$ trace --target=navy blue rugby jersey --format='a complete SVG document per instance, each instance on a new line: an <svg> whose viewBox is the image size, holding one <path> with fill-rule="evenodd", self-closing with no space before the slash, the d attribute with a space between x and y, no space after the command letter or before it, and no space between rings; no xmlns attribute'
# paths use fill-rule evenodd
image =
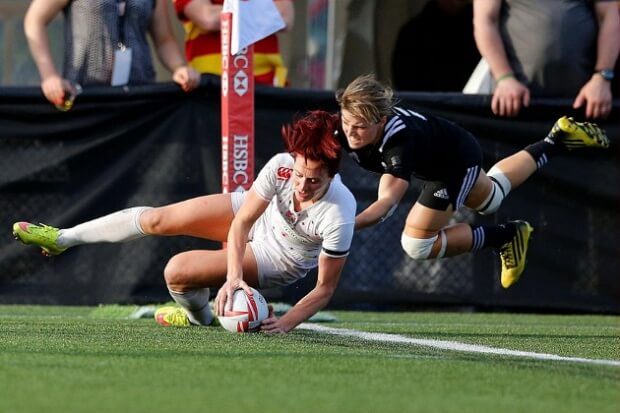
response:
<svg viewBox="0 0 620 413"><path fill-rule="evenodd" d="M362 167L368 170L382 174L387 173L399 178L410 181L412 175L424 181L446 181L464 169L481 163L481 152L479 144L473 135L461 127L452 122L442 118L420 113L407 109L395 107L384 128L382 140L373 145L369 145L357 150L351 150L341 127L338 132L338 136L344 150Z"/></svg>

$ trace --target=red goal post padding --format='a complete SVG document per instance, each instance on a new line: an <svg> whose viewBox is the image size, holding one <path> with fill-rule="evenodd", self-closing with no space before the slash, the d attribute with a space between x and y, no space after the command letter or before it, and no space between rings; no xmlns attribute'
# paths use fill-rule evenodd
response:
<svg viewBox="0 0 620 413"><path fill-rule="evenodd" d="M253 64L253 46L251 45L241 50L235 55L230 54L230 44L232 28L232 13L224 11L221 15L222 67L221 90L221 120L222 142L222 190L226 193L247 190L251 187L254 177L254 87Z"/></svg>

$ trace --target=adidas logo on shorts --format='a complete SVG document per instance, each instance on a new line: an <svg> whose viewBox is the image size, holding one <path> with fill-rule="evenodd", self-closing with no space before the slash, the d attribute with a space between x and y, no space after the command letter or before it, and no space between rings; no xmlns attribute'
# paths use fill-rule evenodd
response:
<svg viewBox="0 0 620 413"><path fill-rule="evenodd" d="M445 200L449 199L449 196L447 190L444 188L441 189L437 191L433 194L436 198L445 199Z"/></svg>

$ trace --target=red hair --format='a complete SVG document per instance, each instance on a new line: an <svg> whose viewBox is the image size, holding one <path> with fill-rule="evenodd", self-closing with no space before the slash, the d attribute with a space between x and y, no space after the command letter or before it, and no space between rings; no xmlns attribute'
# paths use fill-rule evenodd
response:
<svg viewBox="0 0 620 413"><path fill-rule="evenodd" d="M338 116L324 111L317 110L309 111L304 117L296 118L292 123L282 127L282 135L287 151L295 155L300 155L307 159L321 162L327 167L329 176L332 177L338 172L341 158L341 147L335 135L338 125Z"/></svg>

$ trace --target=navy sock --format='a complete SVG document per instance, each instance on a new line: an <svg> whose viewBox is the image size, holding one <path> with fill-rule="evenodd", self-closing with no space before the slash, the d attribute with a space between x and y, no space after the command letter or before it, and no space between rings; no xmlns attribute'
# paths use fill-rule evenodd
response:
<svg viewBox="0 0 620 413"><path fill-rule="evenodd" d="M552 139L547 138L538 142L528 145L524 150L530 154L535 161L538 169L542 168L551 158L559 154L563 153L565 149L563 145L555 143Z"/></svg>
<svg viewBox="0 0 620 413"><path fill-rule="evenodd" d="M512 223L506 223L506 224L487 226L488 225L472 226L472 234L473 238L471 251L475 251L486 247L498 248L509 242L516 234L516 225Z"/></svg>

